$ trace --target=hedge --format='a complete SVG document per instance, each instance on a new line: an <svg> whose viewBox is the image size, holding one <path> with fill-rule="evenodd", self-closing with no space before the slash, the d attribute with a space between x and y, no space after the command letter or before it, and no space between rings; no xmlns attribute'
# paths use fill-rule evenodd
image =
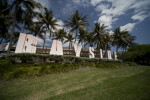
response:
<svg viewBox="0 0 150 100"><path fill-rule="evenodd" d="M130 62L125 63L123 62L120 63L116 62L103 62L99 63L89 62L83 63L85 62L67 64L55 63L46 63L34 64L22 63L18 64L14 64L10 63L8 59L0 59L0 80L5 80L21 78L28 78L40 76L51 74L61 73L68 72L72 70L79 69L84 67L93 68L120 68L129 66L133 66L137 64Z"/></svg>
<svg viewBox="0 0 150 100"><path fill-rule="evenodd" d="M17 53L19 54L11 54L7 55L7 56L13 64L14 63L52 63L50 62L65 64L71 63L75 63L90 62L98 63L103 62L123 62L120 60L108 59L92 58L78 57L72 56L68 56L62 55L64 56L52 55L37 54L25 53L19 53L21 54Z"/></svg>

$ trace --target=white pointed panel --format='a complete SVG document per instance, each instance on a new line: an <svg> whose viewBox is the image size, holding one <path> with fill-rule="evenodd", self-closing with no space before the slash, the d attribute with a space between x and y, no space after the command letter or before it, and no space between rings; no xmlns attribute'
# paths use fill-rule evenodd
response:
<svg viewBox="0 0 150 100"><path fill-rule="evenodd" d="M110 50L107 50L107 57L108 59L112 59Z"/></svg>
<svg viewBox="0 0 150 100"><path fill-rule="evenodd" d="M58 40L53 40L52 46L51 49L50 54L57 55L63 55L63 51L62 42Z"/></svg>
<svg viewBox="0 0 150 100"><path fill-rule="evenodd" d="M74 44L74 48L76 55L76 57L80 57L81 49L82 49L82 45L80 45Z"/></svg>

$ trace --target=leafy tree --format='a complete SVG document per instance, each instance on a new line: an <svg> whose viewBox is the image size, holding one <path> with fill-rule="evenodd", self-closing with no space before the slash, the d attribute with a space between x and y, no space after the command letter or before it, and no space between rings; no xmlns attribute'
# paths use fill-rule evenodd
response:
<svg viewBox="0 0 150 100"><path fill-rule="evenodd" d="M138 45L131 47L128 48L127 52L123 53L119 53L118 56L118 58L124 61L130 61L135 62L141 65L150 65L150 44L140 44L142 45Z"/></svg>
<svg viewBox="0 0 150 100"><path fill-rule="evenodd" d="M85 42L87 37L88 30L86 29L87 30L79 29L79 35L78 35L78 39L79 39L78 43L81 43L81 45L83 44L85 48ZM83 44L84 43L84 44Z"/></svg>
<svg viewBox="0 0 150 100"><path fill-rule="evenodd" d="M106 43L104 39L105 39L106 35L105 34L107 33L107 29L106 28L108 27L103 24L101 26L100 23L95 23L95 26L93 28L93 32L92 32L94 40L95 40L94 43L96 46L97 44L97 49L101 48L102 49L104 50L105 48Z"/></svg>
<svg viewBox="0 0 150 100"><path fill-rule="evenodd" d="M59 30L55 32L55 38L53 39L57 39L63 42L65 37L66 37L67 33L64 29L59 29Z"/></svg>
<svg viewBox="0 0 150 100"><path fill-rule="evenodd" d="M45 44L46 40L45 42L46 38L46 31L47 33L46 28L47 27L43 26L44 25L37 22L35 22L31 25L29 26L31 27L26 27L24 28L30 31L29 34L33 34L35 37L38 36L41 38L42 38L43 42L44 40L43 45L43 53L44 51Z"/></svg>
<svg viewBox="0 0 150 100"><path fill-rule="evenodd" d="M23 23L22 32L24 32L24 29L28 27L29 28L33 23L33 19L36 15L36 13L34 12L31 13L31 12L27 10L23 10L23 16L22 21Z"/></svg>
<svg viewBox="0 0 150 100"><path fill-rule="evenodd" d="M75 12L70 14L70 16L67 20L63 21L67 24L64 25L71 28L71 32L75 31L75 43L77 38L78 32L78 30L81 29L85 29L84 25L85 27L85 25L89 25L89 23L87 19L89 17L87 15L83 16L82 14L78 14L80 13L76 10Z"/></svg>
<svg viewBox="0 0 150 100"><path fill-rule="evenodd" d="M117 53L119 48L128 49L126 48L134 45L135 45L134 40L135 40L135 36L131 36L131 35L128 31L124 30L122 32L119 26L118 28L117 28L114 30L113 39L112 45L116 45L116 51Z"/></svg>
<svg viewBox="0 0 150 100"><path fill-rule="evenodd" d="M73 41L75 38L74 39L73 34L70 34L70 33L64 37L66 38L65 43L68 42L69 42L69 52L70 50L70 49L72 46ZM69 53L70 55L70 52Z"/></svg>
<svg viewBox="0 0 150 100"><path fill-rule="evenodd" d="M54 33L53 30L54 30L58 31L56 27L56 26L60 26L57 24L58 21L59 20L53 17L53 13L50 9L49 12L47 8L44 8L44 14L39 14L39 22L45 26L46 26L46 31L48 31L48 29L50 33L50 37L54 37ZM46 32L45 33L45 37L41 39L44 39L44 43L43 48L45 47L46 37Z"/></svg>
<svg viewBox="0 0 150 100"><path fill-rule="evenodd" d="M40 22L44 24L45 24L47 31L49 30L50 34L50 37L54 37L54 33L53 30L56 30L57 32L57 30L56 26L60 26L57 24L58 20L59 19L54 18L53 13L52 11L47 9L48 8L44 8L44 14L39 14Z"/></svg>
<svg viewBox="0 0 150 100"><path fill-rule="evenodd" d="M10 5L9 5L7 0L1 0L0 3L0 22L1 20L0 25L0 44L4 41L6 41L8 36L8 32L10 25L10 19L9 21L10 17L9 15L10 13Z"/></svg>
<svg viewBox="0 0 150 100"><path fill-rule="evenodd" d="M8 54L10 52L10 48L11 48L14 35L16 23L17 22L17 18L21 18L23 13L22 14L23 10L24 9L25 9L31 12L34 12L32 11L36 8L41 8L41 4L33 0L14 0L12 4L12 10L13 8L12 12L13 10L12 17L12 21L13 19L12 26L10 39L10 43L8 49Z"/></svg>

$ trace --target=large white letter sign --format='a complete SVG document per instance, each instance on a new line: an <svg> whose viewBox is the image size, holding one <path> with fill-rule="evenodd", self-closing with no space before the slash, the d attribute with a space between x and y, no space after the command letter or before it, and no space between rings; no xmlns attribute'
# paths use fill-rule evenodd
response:
<svg viewBox="0 0 150 100"><path fill-rule="evenodd" d="M36 53L36 47L38 39L34 36L29 34L20 33L20 34L16 48L15 53Z"/></svg>
<svg viewBox="0 0 150 100"><path fill-rule="evenodd" d="M107 57L108 59L112 59L110 50L107 50Z"/></svg>
<svg viewBox="0 0 150 100"><path fill-rule="evenodd" d="M62 42L58 40L53 40L53 41L51 49L50 54L57 55L63 55L63 53Z"/></svg>
<svg viewBox="0 0 150 100"><path fill-rule="evenodd" d="M103 59L103 52L101 48L100 51L100 58Z"/></svg>
<svg viewBox="0 0 150 100"><path fill-rule="evenodd" d="M76 52L76 57L80 57L80 53L81 51L82 45L80 45L74 44L75 54Z"/></svg>
<svg viewBox="0 0 150 100"><path fill-rule="evenodd" d="M117 54L118 53L114 52L114 59L117 60Z"/></svg>
<svg viewBox="0 0 150 100"><path fill-rule="evenodd" d="M89 47L89 58L95 58L94 52L94 48L93 47Z"/></svg>

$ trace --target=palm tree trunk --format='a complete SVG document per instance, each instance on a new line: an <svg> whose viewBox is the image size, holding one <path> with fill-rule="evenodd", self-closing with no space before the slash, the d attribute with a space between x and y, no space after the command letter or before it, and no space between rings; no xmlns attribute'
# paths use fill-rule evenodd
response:
<svg viewBox="0 0 150 100"><path fill-rule="evenodd" d="M10 50L12 46L12 43L14 35L15 28L16 22L16 17L19 4L19 2L16 6L13 17L12 32L10 37L10 41L7 53L10 53Z"/></svg>
<svg viewBox="0 0 150 100"><path fill-rule="evenodd" d="M69 56L70 54L70 41L69 43Z"/></svg>
<svg viewBox="0 0 150 100"><path fill-rule="evenodd" d="M25 22L23 26L22 32L23 34L25 27Z"/></svg>
<svg viewBox="0 0 150 100"><path fill-rule="evenodd" d="M46 32L45 35L43 44L43 48L42 53L44 53L44 50L46 38Z"/></svg>
<svg viewBox="0 0 150 100"><path fill-rule="evenodd" d="M75 38L75 42L76 44L77 34L77 28L76 30Z"/></svg>

